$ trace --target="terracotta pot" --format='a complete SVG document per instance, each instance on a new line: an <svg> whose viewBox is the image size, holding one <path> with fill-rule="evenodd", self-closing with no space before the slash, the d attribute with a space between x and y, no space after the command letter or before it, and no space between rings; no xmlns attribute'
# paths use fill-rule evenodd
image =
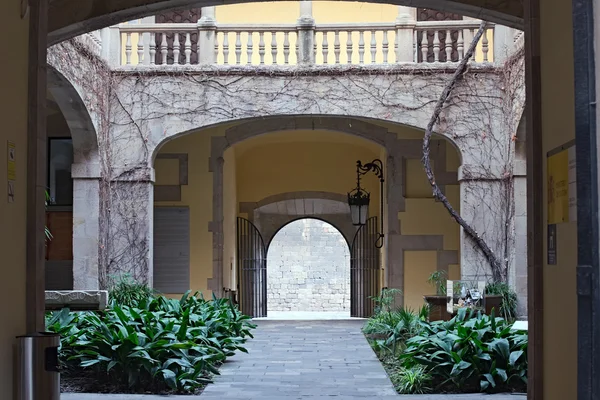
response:
<svg viewBox="0 0 600 400"><path fill-rule="evenodd" d="M440 320L447 321L451 319L452 315L447 312L447 296L431 295L427 295L423 297L425 301L429 306L429 321L433 321Z"/></svg>
<svg viewBox="0 0 600 400"><path fill-rule="evenodd" d="M500 295L485 295L485 311L487 315L491 315L492 309L494 309L495 316L501 316L501 312L500 308L502 304L502 296Z"/></svg>

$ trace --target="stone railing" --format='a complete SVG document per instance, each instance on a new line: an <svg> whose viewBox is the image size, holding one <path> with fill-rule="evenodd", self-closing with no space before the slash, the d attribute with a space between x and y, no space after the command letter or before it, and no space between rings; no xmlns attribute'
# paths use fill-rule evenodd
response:
<svg viewBox="0 0 600 400"><path fill-rule="evenodd" d="M248 24L218 24L213 20L201 20L196 24L123 24L116 27L119 41L118 52L113 58L119 59L118 65L190 65L197 64L242 65L347 64L357 65L370 64L389 64L402 62L423 63L446 63L459 61L462 57L480 23L475 20L437 21L355 24L315 24L313 19L300 20L295 24L262 25ZM494 62L490 44L494 37L495 26L490 23L477 49L476 62Z"/></svg>

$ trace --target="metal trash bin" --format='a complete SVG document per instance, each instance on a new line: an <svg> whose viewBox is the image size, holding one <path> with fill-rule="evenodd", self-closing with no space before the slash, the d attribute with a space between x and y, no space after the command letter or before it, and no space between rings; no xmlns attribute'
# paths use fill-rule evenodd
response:
<svg viewBox="0 0 600 400"><path fill-rule="evenodd" d="M41 332L33 335L26 335L17 337L15 364L15 400L60 400L60 379L58 357L58 350L60 343L60 335L52 333Z"/></svg>

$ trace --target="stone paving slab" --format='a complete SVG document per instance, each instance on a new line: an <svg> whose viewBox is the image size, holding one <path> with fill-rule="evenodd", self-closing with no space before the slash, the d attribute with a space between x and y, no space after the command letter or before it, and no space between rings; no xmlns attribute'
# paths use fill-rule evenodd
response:
<svg viewBox="0 0 600 400"><path fill-rule="evenodd" d="M240 353L229 359L221 368L221 375L216 377L214 384L208 385L200 396L105 395L83 394L61 394L61 400L162 400L166 399L231 400L337 399L343 400L381 399L424 400L526 400L526 396L504 395L397 395L382 366L361 332L364 321L356 320L312 321L264 321L255 321L258 326L254 338L246 344L250 354Z"/></svg>

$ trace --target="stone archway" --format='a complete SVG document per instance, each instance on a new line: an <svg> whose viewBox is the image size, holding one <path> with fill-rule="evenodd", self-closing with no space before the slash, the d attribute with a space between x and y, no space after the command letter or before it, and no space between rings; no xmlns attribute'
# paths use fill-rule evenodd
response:
<svg viewBox="0 0 600 400"><path fill-rule="evenodd" d="M276 234L282 227L296 220L310 218L318 218L336 227L344 237L347 243L351 243L357 229L352 223L351 217L346 195L328 192L303 191L284 193L268 197L256 203L240 203L240 213L246 213L261 233L267 247L268 247Z"/></svg>
<svg viewBox="0 0 600 400"><path fill-rule="evenodd" d="M48 66L48 89L61 112L70 131L73 145L73 164L71 168L71 174L73 181L73 205L72 209L73 223L73 240L72 244L73 258L73 290L97 290L99 286L99 241L100 231L99 224L100 212L99 196L101 171L100 166L100 159L96 127L88 110L79 92L64 75L52 66Z"/></svg>

